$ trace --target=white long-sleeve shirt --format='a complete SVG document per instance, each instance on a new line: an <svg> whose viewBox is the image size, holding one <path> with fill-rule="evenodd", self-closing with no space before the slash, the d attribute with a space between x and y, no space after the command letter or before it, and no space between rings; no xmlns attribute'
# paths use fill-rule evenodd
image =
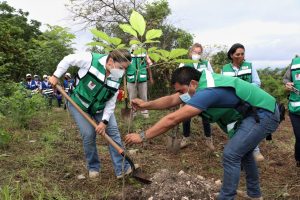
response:
<svg viewBox="0 0 300 200"><path fill-rule="evenodd" d="M69 67L74 66L78 67L79 69L78 74L79 78L81 78L85 76L89 70L92 62L92 54L90 53L79 53L75 54L71 54L63 58L58 65L56 71L55 70L54 75L58 78L62 77L67 71ZM112 98L107 101L105 105L105 107L103 111L103 115L102 120L107 120L108 122L111 115L114 111L118 94L118 90ZM105 69L106 64L107 56L103 57L99 59L100 64L104 66Z"/></svg>

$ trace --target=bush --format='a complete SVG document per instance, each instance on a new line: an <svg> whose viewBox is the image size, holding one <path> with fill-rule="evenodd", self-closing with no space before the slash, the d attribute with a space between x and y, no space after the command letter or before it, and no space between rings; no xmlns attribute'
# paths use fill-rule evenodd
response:
<svg viewBox="0 0 300 200"><path fill-rule="evenodd" d="M0 148L5 148L7 147L9 142L10 142L11 138L11 136L4 130L0 129Z"/></svg>
<svg viewBox="0 0 300 200"><path fill-rule="evenodd" d="M46 103L44 98L39 94L32 94L30 90L26 90L25 88L20 85L16 84L12 84L15 86L11 86L9 92L6 92L6 94L11 94L1 97L0 98L0 114L12 120L17 123L17 126L20 127L27 128L30 121L33 116L35 115L37 111L42 110L46 108Z"/></svg>

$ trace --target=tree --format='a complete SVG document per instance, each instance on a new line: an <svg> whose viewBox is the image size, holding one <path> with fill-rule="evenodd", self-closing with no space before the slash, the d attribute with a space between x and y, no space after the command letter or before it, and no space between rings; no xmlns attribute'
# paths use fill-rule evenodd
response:
<svg viewBox="0 0 300 200"><path fill-rule="evenodd" d="M220 51L213 55L212 55L211 59L211 63L214 68L214 70L216 73L220 73L222 69L222 67L226 64L230 62L230 61L227 56L227 51L226 53L223 49L223 51Z"/></svg>
<svg viewBox="0 0 300 200"><path fill-rule="evenodd" d="M58 26L52 26L48 25L48 29L41 35L37 39L33 39L31 44L31 48L27 52L29 59L30 67L35 74L51 74L55 69L60 60L62 60L64 56L73 53L74 50L71 45L73 44L72 41L75 37L73 34L68 33L68 29Z"/></svg>
<svg viewBox="0 0 300 200"><path fill-rule="evenodd" d="M129 23L129 17L134 10L143 15L147 23L147 30L154 29L161 29L164 33L159 40L161 42L156 45L160 48L170 50L174 48L188 48L192 44L193 36L189 33L170 24L166 23L166 19L171 13L167 0L159 0L149 3L143 0L96 0L98 1L90 0L72 0L68 6L73 14L74 20L80 19L86 27L93 26L109 35L121 38L126 44L132 39L119 28L117 24L122 24Z"/></svg>
<svg viewBox="0 0 300 200"><path fill-rule="evenodd" d="M39 29L41 23L35 20L29 21L27 18L30 13L20 10L16 11L13 7L9 6L5 1L0 4L0 76L1 82L8 79L19 82L21 78L25 76L26 73L31 73L40 74L48 72L48 73L52 72L60 59L66 55L73 52L71 45L71 41L75 36L70 34L64 28L53 26L54 27L49 26L49 30L43 33Z"/></svg>

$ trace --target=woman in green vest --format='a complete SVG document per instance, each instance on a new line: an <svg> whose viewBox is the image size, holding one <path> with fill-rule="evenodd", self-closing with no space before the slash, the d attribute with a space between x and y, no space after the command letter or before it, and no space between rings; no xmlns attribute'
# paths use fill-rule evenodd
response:
<svg viewBox="0 0 300 200"><path fill-rule="evenodd" d="M212 122L216 122L228 135L230 139L224 147L223 158L223 165L224 171L223 182L218 199L221 200L233 200L237 192L240 177L241 167L246 171L246 177L247 194L250 198L263 199L260 189L258 169L253 154L254 148L265 138L276 130L279 124L279 112L275 98L260 88L240 79L212 73L207 70L201 72L189 67L184 67L174 70L171 82L177 93L147 102L137 99L133 100L132 104L135 109L167 109L178 105L185 101L186 105L174 112L164 117L154 125L148 129L139 133L134 133L128 134L125 138L126 144L136 144L153 138L166 132L181 122L192 117L200 114Z"/></svg>
<svg viewBox="0 0 300 200"><path fill-rule="evenodd" d="M245 61L245 49L243 45L238 43L237 43L233 45L232 45L227 54L228 59L232 61L231 62L223 66L222 69L221 74L226 76L237 77L254 85L260 88L261 82L257 72L255 68L253 67L251 62ZM264 160L264 156L262 155L260 151L259 146L257 146L254 150L254 155L257 162L263 161Z"/></svg>
<svg viewBox="0 0 300 200"><path fill-rule="evenodd" d="M181 63L178 68L185 66L194 68L201 72L205 69L210 70L208 71L213 72L212 66L211 66L210 62L201 58L203 51L203 46L198 43L194 43L189 50L188 57L190 59L197 61L197 63ZM205 138L205 143L210 150L213 151L215 150L213 143L210 124L206 119L202 119L202 124L204 132ZM180 147L183 148L189 145L191 141L190 133L190 129L191 119L188 119L182 123L183 127L183 137L180 144Z"/></svg>
<svg viewBox="0 0 300 200"><path fill-rule="evenodd" d="M292 61L291 65L288 68L284 76L283 81L285 85L285 88L290 91L289 98L288 108L289 110L289 114L293 128L293 130L295 137L295 152L294 154L296 162L296 166L300 168L300 91L300 57L296 56Z"/></svg>
<svg viewBox="0 0 300 200"><path fill-rule="evenodd" d="M126 50L114 50L107 55L94 53L85 53L71 54L65 57L58 65L56 70L53 75L49 80L52 85L56 85L59 78L65 74L69 67L74 66L79 68L75 82L75 86L70 95L71 97L82 110L90 115L93 119L97 121L98 125L95 130L93 127L75 108L72 104L68 104L68 107L76 123L80 130L81 135L90 178L95 178L99 176L100 162L98 155L96 141L96 134L102 134L106 132L116 143L122 146L120 135L114 113L115 105L119 87L123 76L131 60L131 54ZM128 175L132 171L128 162L126 160L123 165L123 157L109 144L109 150L112 160L115 174L118 178L122 178L124 173Z"/></svg>
<svg viewBox="0 0 300 200"><path fill-rule="evenodd" d="M144 100L145 101L147 101L148 95L148 85L147 81L149 80L152 85L154 83L151 70L150 67L153 63L152 62L148 55L143 53L141 54L134 54L134 51L138 49L138 45L132 45L131 50L131 54L132 60L126 72L127 82L127 86L129 97L130 101L131 100L138 97ZM148 110L147 110L140 111L144 118L149 118L149 115ZM137 113L135 111L132 116L135 117Z"/></svg>

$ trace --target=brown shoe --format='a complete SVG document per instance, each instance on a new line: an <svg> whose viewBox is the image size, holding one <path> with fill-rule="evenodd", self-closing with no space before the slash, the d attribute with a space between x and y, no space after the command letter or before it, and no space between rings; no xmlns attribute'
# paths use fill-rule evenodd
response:
<svg viewBox="0 0 300 200"><path fill-rule="evenodd" d="M265 158L264 157L260 152L254 152L253 155L254 153L254 157L256 161L256 162L260 162L264 161Z"/></svg>
<svg viewBox="0 0 300 200"><path fill-rule="evenodd" d="M215 146L214 148L212 137L205 137L205 142L206 146L210 149L208 150L214 151L215 150Z"/></svg>

